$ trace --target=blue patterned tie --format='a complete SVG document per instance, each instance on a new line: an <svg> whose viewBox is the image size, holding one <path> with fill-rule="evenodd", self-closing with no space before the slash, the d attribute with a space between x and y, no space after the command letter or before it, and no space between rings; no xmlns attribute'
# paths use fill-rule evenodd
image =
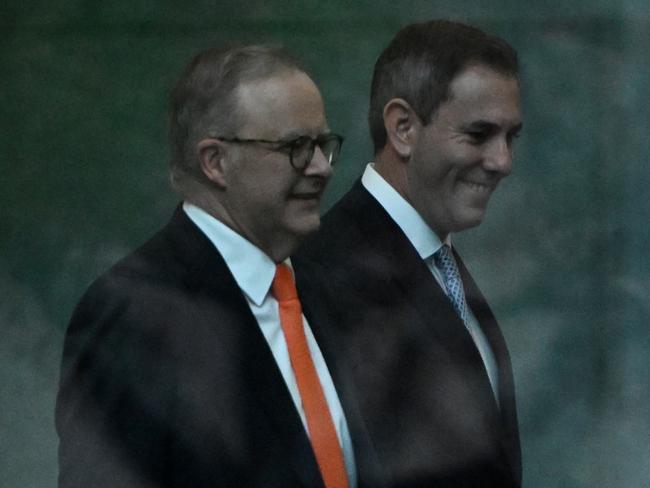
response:
<svg viewBox="0 0 650 488"><path fill-rule="evenodd" d="M467 324L467 306L462 283L456 262L449 246L444 243L434 255L434 262L436 266L442 273L446 289L446 293L452 303L455 310L464 323Z"/></svg>

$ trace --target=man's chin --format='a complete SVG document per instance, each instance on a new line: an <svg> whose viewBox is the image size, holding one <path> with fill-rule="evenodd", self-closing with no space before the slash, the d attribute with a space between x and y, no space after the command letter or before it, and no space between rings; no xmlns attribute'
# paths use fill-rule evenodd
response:
<svg viewBox="0 0 650 488"><path fill-rule="evenodd" d="M485 214L485 208L480 209L469 209L465 211L460 215L456 219L453 231L454 233L470 229L479 226L482 222L484 218Z"/></svg>
<svg viewBox="0 0 650 488"><path fill-rule="evenodd" d="M306 222L301 225L296 227L296 234L300 236L304 236L305 237L317 232L320 227L320 217L310 222Z"/></svg>
<svg viewBox="0 0 650 488"><path fill-rule="evenodd" d="M298 215L294 215L287 218L287 227L291 232L293 234L300 238L306 237L318 231L321 219L318 211L312 212L302 212Z"/></svg>

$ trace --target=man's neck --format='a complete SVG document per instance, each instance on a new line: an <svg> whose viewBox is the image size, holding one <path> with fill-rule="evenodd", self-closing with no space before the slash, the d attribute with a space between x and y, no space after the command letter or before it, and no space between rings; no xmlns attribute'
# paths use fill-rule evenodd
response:
<svg viewBox="0 0 650 488"><path fill-rule="evenodd" d="M299 242L294 236L277 236L272 240L265 242L258 239L235 221L230 215L227 209L218 199L207 196L195 195L190 197L186 197L186 201L200 208L217 220L250 242L270 257L276 263L284 262L295 250L298 246Z"/></svg>

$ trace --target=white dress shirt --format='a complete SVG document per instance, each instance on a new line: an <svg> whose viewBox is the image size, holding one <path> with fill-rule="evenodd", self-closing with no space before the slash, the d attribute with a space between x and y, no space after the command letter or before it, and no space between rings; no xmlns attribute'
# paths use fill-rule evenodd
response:
<svg viewBox="0 0 650 488"><path fill-rule="evenodd" d="M252 243L200 208L188 202L183 202L183 209L188 216L210 240L224 259L229 269L243 293L252 312L270 348L305 428L308 434L306 419L295 376L291 365L288 351L280 321L278 302L269 291L275 274L276 265L270 257ZM351 439L341 404L326 364L307 321L303 314L304 330L310 352L329 407L343 453L350 487L356 487L356 468ZM291 267L290 259L284 262Z"/></svg>
<svg viewBox="0 0 650 488"><path fill-rule="evenodd" d="M370 163L366 167L361 181L366 190L373 196L402 230L432 273L440 287L445 291L444 279L439 269L435 266L432 257L443 244L437 235L426 223L419 214L374 168L374 164ZM467 305L467 328L483 360L495 397L498 403L498 370L494 354L485 335L469 305ZM451 247L451 240L449 235L444 243Z"/></svg>

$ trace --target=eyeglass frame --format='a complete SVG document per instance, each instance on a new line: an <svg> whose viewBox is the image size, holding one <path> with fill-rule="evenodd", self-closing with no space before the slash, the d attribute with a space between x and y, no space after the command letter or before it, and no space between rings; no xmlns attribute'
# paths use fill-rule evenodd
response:
<svg viewBox="0 0 650 488"><path fill-rule="evenodd" d="M272 151L280 151L287 148L289 149L289 158L291 166L298 171L304 170L309 164L313 157L316 145L322 150L321 144L334 140L338 143L337 150L332 153L328 161L329 166L333 166L336 162L344 140L343 136L333 133L321 134L314 138L307 135L303 135L289 140L274 140L241 138L228 138L217 136L211 136L212 138L226 142L246 144L256 143L271 144L280 144ZM294 163L294 150L300 148L301 144L308 139L310 146L307 158L302 166L297 166Z"/></svg>

